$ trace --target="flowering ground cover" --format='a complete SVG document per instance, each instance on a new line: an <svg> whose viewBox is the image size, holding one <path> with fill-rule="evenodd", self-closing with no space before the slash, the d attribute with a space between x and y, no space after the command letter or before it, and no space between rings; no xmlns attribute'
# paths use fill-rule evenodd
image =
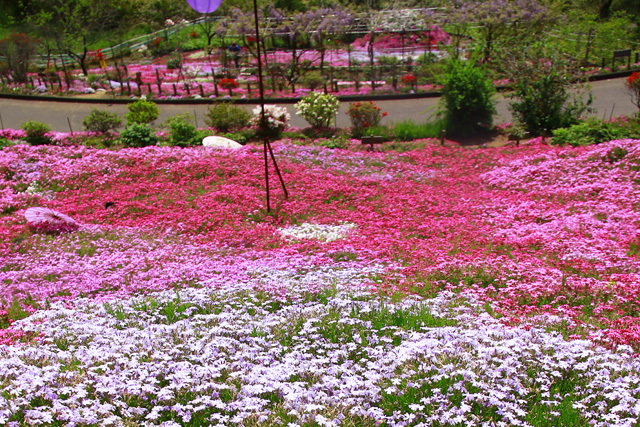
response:
<svg viewBox="0 0 640 427"><path fill-rule="evenodd" d="M638 226L640 152L638 141L624 140L580 148L551 147L536 140L520 147L472 149L428 140L396 145L379 152L367 152L354 142L348 150L334 150L282 140L273 145L290 197L287 201L277 183L272 182L272 212L265 210L262 150L252 145L238 150L163 147L111 150L72 147L15 145L0 151L0 326L0 421L7 425L372 425L546 425L637 426L640 409ZM80 229L62 234L33 233L23 215L30 206L43 206L73 217Z"/></svg>

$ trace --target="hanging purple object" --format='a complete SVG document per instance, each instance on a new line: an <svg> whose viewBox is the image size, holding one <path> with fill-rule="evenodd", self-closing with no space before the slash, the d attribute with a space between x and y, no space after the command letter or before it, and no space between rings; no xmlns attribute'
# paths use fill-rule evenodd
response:
<svg viewBox="0 0 640 427"><path fill-rule="evenodd" d="M222 0L187 0L187 2L190 6L192 8L198 12L203 13L210 13L216 10L220 5Z"/></svg>

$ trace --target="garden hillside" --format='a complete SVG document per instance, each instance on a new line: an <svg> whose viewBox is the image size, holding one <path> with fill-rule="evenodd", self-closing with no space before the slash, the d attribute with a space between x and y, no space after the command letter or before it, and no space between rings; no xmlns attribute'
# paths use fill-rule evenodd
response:
<svg viewBox="0 0 640 427"><path fill-rule="evenodd" d="M266 210L263 152L251 143L236 150L205 147L150 147L110 150L81 147L12 145L0 151L0 338L0 419L4 425L336 425L496 425L635 426L640 412L640 297L638 213L640 208L640 140L623 139L581 147L549 146L540 139L501 148L464 148L451 141L424 140L390 144L382 151L365 151L355 139L343 150L280 140L272 145L289 196L271 182L271 210ZM32 207L48 208L49 219L34 223Z"/></svg>

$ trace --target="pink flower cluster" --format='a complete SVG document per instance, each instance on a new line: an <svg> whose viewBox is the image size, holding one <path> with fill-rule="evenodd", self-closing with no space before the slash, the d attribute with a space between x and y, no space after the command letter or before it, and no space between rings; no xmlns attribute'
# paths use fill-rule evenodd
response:
<svg viewBox="0 0 640 427"><path fill-rule="evenodd" d="M640 147L638 141L622 140L591 147L561 149L534 142L520 147L474 150L422 140L423 148L404 152L366 152L362 147L340 150L298 146L282 141L273 147L291 198L286 200L278 184L271 181L272 212L266 212L262 152L252 145L236 151L189 148L154 147L113 151L76 147L9 147L0 152L0 261L0 295L7 303L30 296L37 301L62 299L71 302L78 296L128 295L202 282L223 271L217 253L260 256L344 253L404 266L375 276L371 284L385 291L397 291L430 295L444 289L471 294L487 303L508 324L540 322L569 324L571 334L613 344L628 343L640 349L640 276L638 219ZM45 206L70 216L86 227L77 232L58 236L31 235L22 214L29 206ZM279 230L304 223L353 225L356 231L331 242L283 239ZM611 157L612 149L624 156Z"/></svg>

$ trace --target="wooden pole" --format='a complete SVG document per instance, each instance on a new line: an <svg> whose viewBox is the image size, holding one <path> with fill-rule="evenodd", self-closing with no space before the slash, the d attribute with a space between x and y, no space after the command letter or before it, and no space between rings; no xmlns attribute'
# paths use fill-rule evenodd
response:
<svg viewBox="0 0 640 427"><path fill-rule="evenodd" d="M262 63L260 49L260 39L257 0L253 0L254 6L254 14L256 34L256 42L258 62L258 79L260 96L261 116L261 125L263 140L263 146L265 166L265 178L267 202L267 212L270 212L270 198L268 172L267 149L269 152L271 157L281 184L285 194L285 199L288 199L288 193L272 150L267 132L264 103L264 88L262 74Z"/></svg>

